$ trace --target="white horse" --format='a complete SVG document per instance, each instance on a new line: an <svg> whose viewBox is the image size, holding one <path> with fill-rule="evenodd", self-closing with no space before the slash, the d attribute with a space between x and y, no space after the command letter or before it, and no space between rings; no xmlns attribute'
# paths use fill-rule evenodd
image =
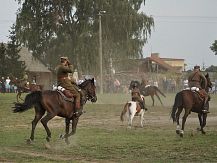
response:
<svg viewBox="0 0 217 163"><path fill-rule="evenodd" d="M145 109L141 109L141 107L139 103L140 102L128 101L125 105L123 111L121 113L121 117L120 115L121 121L124 121L124 117L126 114L127 112L128 114L128 127L131 128L132 126L132 122L135 115L141 116L140 117L140 124L142 128L143 126L144 117Z"/></svg>

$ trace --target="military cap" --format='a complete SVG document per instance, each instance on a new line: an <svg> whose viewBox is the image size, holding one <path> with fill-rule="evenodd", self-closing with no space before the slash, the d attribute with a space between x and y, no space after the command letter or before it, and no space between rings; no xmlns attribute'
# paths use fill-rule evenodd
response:
<svg viewBox="0 0 217 163"><path fill-rule="evenodd" d="M200 69L200 66L196 65L195 67L194 65L194 69Z"/></svg>

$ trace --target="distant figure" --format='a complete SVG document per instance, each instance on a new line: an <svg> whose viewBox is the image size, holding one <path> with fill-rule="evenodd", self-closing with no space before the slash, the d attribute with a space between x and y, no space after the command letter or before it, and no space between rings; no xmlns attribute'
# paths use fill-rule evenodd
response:
<svg viewBox="0 0 217 163"><path fill-rule="evenodd" d="M174 79L172 79L171 84L171 91L174 93L176 90L176 80Z"/></svg>
<svg viewBox="0 0 217 163"><path fill-rule="evenodd" d="M118 79L115 79L114 83L114 87L115 93L119 92L120 88L120 84L121 85Z"/></svg>
<svg viewBox="0 0 217 163"><path fill-rule="evenodd" d="M215 79L215 87L214 94L216 94L217 92L217 79Z"/></svg>
<svg viewBox="0 0 217 163"><path fill-rule="evenodd" d="M5 93L6 92L5 85L5 81L4 77L2 77L0 82L1 86L1 93Z"/></svg>
<svg viewBox="0 0 217 163"><path fill-rule="evenodd" d="M10 83L11 81L9 77L7 77L6 81L5 79L5 84L6 92L9 93L10 93Z"/></svg>
<svg viewBox="0 0 217 163"><path fill-rule="evenodd" d="M184 89L188 88L188 80L186 78L183 82Z"/></svg>

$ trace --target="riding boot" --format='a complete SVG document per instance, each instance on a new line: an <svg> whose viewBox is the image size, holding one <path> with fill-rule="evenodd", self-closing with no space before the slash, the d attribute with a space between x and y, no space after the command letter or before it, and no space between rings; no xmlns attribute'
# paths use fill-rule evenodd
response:
<svg viewBox="0 0 217 163"><path fill-rule="evenodd" d="M205 113L210 113L209 110L209 106L208 102L205 102L203 108L202 112Z"/></svg>
<svg viewBox="0 0 217 163"><path fill-rule="evenodd" d="M75 104L75 113L74 113L76 117L78 117L83 113L81 107L80 101L76 101Z"/></svg>
<svg viewBox="0 0 217 163"><path fill-rule="evenodd" d="M145 109L143 110L147 111L147 109L144 104L143 102L139 102L139 103L141 107L141 109Z"/></svg>

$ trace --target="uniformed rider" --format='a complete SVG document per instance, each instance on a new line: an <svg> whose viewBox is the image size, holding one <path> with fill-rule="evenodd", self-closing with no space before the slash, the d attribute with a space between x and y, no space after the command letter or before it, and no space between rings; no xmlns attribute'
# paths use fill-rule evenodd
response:
<svg viewBox="0 0 217 163"><path fill-rule="evenodd" d="M139 103L141 107L141 109L143 109L147 110L147 108L145 106L144 101L141 97L140 91L139 88L138 88L134 86L132 89L131 93L132 99L132 101L140 102Z"/></svg>
<svg viewBox="0 0 217 163"><path fill-rule="evenodd" d="M188 84L190 88L194 87L199 88L199 94L203 96L204 98L204 100L203 113L209 113L208 108L209 110L208 105L208 98L209 98L208 94L205 90L205 89L207 86L207 81L205 77L201 72L200 70L200 66L194 66L194 68L193 72L189 75L188 80Z"/></svg>
<svg viewBox="0 0 217 163"><path fill-rule="evenodd" d="M81 105L81 96L79 87L77 85L74 80L73 81L70 74L73 73L73 66L70 62L68 58L69 57L61 57L60 62L61 60L61 64L57 66L56 70L57 72L57 82L58 86L60 86L71 92L75 98L75 114L76 116L80 116L82 114Z"/></svg>

